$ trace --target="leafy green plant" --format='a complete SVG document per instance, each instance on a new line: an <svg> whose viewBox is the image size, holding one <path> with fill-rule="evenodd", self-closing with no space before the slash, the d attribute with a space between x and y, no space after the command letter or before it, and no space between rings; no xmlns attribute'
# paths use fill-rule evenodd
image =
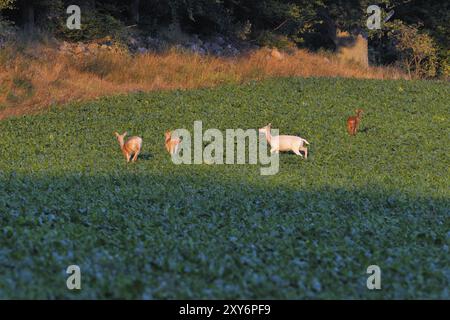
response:
<svg viewBox="0 0 450 320"><path fill-rule="evenodd" d="M143 93L105 98L90 102L59 106L39 115L12 118L0 122L0 298L129 298L140 299L225 298L294 298L353 299L448 298L449 206L448 170L449 166L448 122L449 88L446 83L427 81L389 81L345 79L291 78L197 90ZM173 165L164 147L164 133L166 129L185 128L191 131L194 120L203 120L203 128L259 128L269 122L283 134L301 135L311 143L307 161L293 154L281 154L279 174L260 177L258 165ZM143 137L143 152L137 163L127 166L112 132L124 131ZM80 265L82 275L82 289L77 292L67 290L65 269L72 264ZM372 292L366 288L367 266L378 264L382 271L382 290ZM365 109L359 133L353 138L346 133L345 120L356 108Z"/></svg>

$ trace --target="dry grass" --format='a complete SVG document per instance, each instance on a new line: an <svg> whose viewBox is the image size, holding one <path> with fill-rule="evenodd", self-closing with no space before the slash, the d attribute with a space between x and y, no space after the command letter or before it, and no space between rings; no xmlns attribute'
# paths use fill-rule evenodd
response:
<svg viewBox="0 0 450 320"><path fill-rule="evenodd" d="M87 100L106 95L138 91L185 89L214 86L227 83L244 83L250 80L261 80L266 78L291 76L310 77L314 76L389 79L406 78L401 72L392 68L365 68L347 63L339 62L337 58L315 54L300 50L289 55L284 54L282 59L272 56L267 48L236 58L220 58L209 56L201 56L190 53L171 51L161 54L145 54L133 56L121 50L102 51L95 55L79 56L69 54L47 47L38 46L24 49L19 53L9 49L1 49L0 54L0 119L21 114L37 112L53 104L60 104L72 101Z"/></svg>

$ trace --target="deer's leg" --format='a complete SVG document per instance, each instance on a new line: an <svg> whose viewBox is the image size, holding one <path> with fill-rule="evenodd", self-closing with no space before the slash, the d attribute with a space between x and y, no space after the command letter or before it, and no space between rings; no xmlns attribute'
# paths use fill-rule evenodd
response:
<svg viewBox="0 0 450 320"><path fill-rule="evenodd" d="M308 151L306 147L300 147L299 150L304 152L305 156L304 154L305 159L307 159L308 153Z"/></svg>
<svg viewBox="0 0 450 320"><path fill-rule="evenodd" d="M127 152L123 150L122 151L122 152L127 162L129 161L129 157Z"/></svg>
<svg viewBox="0 0 450 320"><path fill-rule="evenodd" d="M135 162L137 161L137 158L140 152L140 150L139 150L137 151L136 151L133 157L132 161Z"/></svg>
<svg viewBox="0 0 450 320"><path fill-rule="evenodd" d="M300 147L299 149L292 149L292 150L295 154L300 156L303 157L303 156L299 151Z"/></svg>

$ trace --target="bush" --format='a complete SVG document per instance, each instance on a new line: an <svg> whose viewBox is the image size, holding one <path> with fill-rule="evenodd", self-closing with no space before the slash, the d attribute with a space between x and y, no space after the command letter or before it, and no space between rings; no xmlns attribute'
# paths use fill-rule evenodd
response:
<svg viewBox="0 0 450 320"><path fill-rule="evenodd" d="M413 25L408 26L401 22L392 23L393 30L391 33L395 40L395 46L398 51L401 63L410 76L418 77L435 77L437 69L437 53L436 46L433 39L428 34L419 32L419 26Z"/></svg>
<svg viewBox="0 0 450 320"><path fill-rule="evenodd" d="M106 10L103 10L101 7L97 9L92 8L86 9L81 8L83 13L82 17L81 30L70 30L65 25L65 21L61 21L61 24L59 28L59 33L62 38L69 41L81 41L92 40L101 38L110 37L117 41L123 41L128 35L128 31L124 23Z"/></svg>
<svg viewBox="0 0 450 320"><path fill-rule="evenodd" d="M3 18L0 13L0 49L4 47L6 43L10 42L13 39L16 32L17 31L13 23Z"/></svg>
<svg viewBox="0 0 450 320"><path fill-rule="evenodd" d="M290 40L287 36L276 34L270 31L264 31L262 32L261 32L257 39L257 41L259 45L271 48L275 48L287 51L293 50L296 46L295 43Z"/></svg>

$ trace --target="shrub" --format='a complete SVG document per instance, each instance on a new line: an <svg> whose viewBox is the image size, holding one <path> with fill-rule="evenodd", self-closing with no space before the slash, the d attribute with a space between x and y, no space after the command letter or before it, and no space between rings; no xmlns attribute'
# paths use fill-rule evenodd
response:
<svg viewBox="0 0 450 320"><path fill-rule="evenodd" d="M400 22L396 22L395 24L392 24L393 28L392 34L395 40L395 46L398 51L402 65L410 76L418 77L432 77L436 76L437 60L437 52L435 44L432 38L428 34L419 32L419 26L412 25L408 26Z"/></svg>
<svg viewBox="0 0 450 320"><path fill-rule="evenodd" d="M270 31L264 31L262 32L261 32L257 39L257 41L259 45L271 48L277 48L283 50L292 50L296 47L295 43L290 40L287 36L277 34Z"/></svg>
<svg viewBox="0 0 450 320"><path fill-rule="evenodd" d="M59 35L63 38L70 41L83 41L96 39L110 37L117 41L123 41L128 35L128 30L123 22L106 10L101 7L97 9L93 8L86 9L82 9L83 14L81 28L80 30L70 30L65 27L65 20L61 22L59 29Z"/></svg>
<svg viewBox="0 0 450 320"><path fill-rule="evenodd" d="M4 47L5 47L6 43L10 42L13 39L16 32L17 31L13 23L3 18L1 14L0 15L0 49Z"/></svg>

